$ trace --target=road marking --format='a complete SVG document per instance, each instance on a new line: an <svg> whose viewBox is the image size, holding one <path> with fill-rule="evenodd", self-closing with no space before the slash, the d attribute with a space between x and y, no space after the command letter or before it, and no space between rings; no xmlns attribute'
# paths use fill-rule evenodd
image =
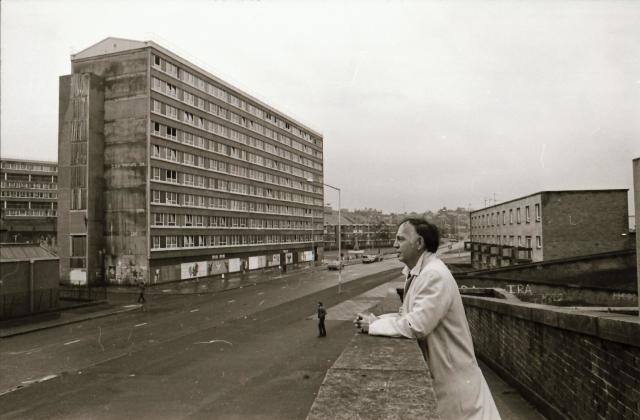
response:
<svg viewBox="0 0 640 420"><path fill-rule="evenodd" d="M64 346L76 343L82 341L79 339L71 341L63 344L66 345Z"/></svg>
<svg viewBox="0 0 640 420"><path fill-rule="evenodd" d="M125 305L122 307L126 308L130 308L137 307L140 305L136 304L132 304L128 305Z"/></svg>
<svg viewBox="0 0 640 420"><path fill-rule="evenodd" d="M218 342L222 342L229 345L232 345L232 343L226 340L220 340L214 339L209 341L203 342L197 342L193 344L210 344Z"/></svg>
<svg viewBox="0 0 640 420"><path fill-rule="evenodd" d="M145 322L146 323L141 323L134 326L135 327L139 327L149 324Z"/></svg>
<svg viewBox="0 0 640 420"><path fill-rule="evenodd" d="M190 311L191 313L199 311L199 309L194 309Z"/></svg>

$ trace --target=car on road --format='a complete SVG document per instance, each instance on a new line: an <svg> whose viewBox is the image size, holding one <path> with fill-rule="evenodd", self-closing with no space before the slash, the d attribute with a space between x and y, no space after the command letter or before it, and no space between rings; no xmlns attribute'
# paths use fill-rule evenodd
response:
<svg viewBox="0 0 640 420"><path fill-rule="evenodd" d="M330 260L327 266L328 270L341 270L343 265L341 261L337 260Z"/></svg>
<svg viewBox="0 0 640 420"><path fill-rule="evenodd" d="M368 254L370 255L365 255L363 258L363 263L371 263L381 261L383 260L383 256L379 254L378 255L372 254Z"/></svg>

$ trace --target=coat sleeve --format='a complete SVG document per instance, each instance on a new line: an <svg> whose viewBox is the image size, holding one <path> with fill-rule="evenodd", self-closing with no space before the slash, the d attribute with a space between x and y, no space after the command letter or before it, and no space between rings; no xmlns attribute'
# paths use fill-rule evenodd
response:
<svg viewBox="0 0 640 420"><path fill-rule="evenodd" d="M411 291L412 297L411 307L405 314L380 318L370 324L369 329L369 335L377 335L413 338L422 338L431 333L444 317L448 311L452 302L451 283L437 271L428 269L414 280Z"/></svg>

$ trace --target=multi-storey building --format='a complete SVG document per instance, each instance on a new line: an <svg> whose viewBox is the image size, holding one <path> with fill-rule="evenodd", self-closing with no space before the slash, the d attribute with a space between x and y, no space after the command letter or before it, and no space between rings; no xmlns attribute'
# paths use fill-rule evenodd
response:
<svg viewBox="0 0 640 420"><path fill-rule="evenodd" d="M48 161L38 161L2 158L0 162L0 205L1 209L0 242L40 243L54 249L56 244L57 188L58 180L57 163Z"/></svg>
<svg viewBox="0 0 640 420"><path fill-rule="evenodd" d="M323 136L317 132L155 43L109 38L71 56L72 75L60 77L59 169L60 173L59 232L61 279L65 281L96 283L124 283L146 280L155 283L309 261L321 257L323 216Z"/></svg>
<svg viewBox="0 0 640 420"><path fill-rule="evenodd" d="M470 212L471 232L470 242L465 245L471 250L472 266L476 268L489 268L507 266L520 263L533 262L593 254L624 249L627 243L626 236L628 229L628 202L626 189L607 190L544 191L478 210Z"/></svg>

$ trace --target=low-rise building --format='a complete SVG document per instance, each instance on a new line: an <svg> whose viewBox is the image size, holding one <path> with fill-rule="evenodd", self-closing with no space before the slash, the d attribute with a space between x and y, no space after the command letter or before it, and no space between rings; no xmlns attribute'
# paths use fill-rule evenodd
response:
<svg viewBox="0 0 640 420"><path fill-rule="evenodd" d="M507 266L520 263L535 262L621 250L627 246L626 234L628 233L628 202L626 189L612 189L608 190L586 190L544 191L470 212L471 232L470 242L466 244L471 251L472 267L480 269Z"/></svg>
<svg viewBox="0 0 640 420"><path fill-rule="evenodd" d="M58 191L57 187L58 179L58 169L57 162L2 158L0 162L0 205L1 209L0 242L5 243L38 243L55 249L56 239L57 207Z"/></svg>
<svg viewBox="0 0 640 420"><path fill-rule="evenodd" d="M397 228L396 224L382 222L372 223L361 223L354 221L349 216L341 215L341 247L345 250L384 248L392 247L395 239L395 235ZM324 217L324 249L329 250L334 250L338 249L338 216L337 212L331 211L325 212Z"/></svg>

